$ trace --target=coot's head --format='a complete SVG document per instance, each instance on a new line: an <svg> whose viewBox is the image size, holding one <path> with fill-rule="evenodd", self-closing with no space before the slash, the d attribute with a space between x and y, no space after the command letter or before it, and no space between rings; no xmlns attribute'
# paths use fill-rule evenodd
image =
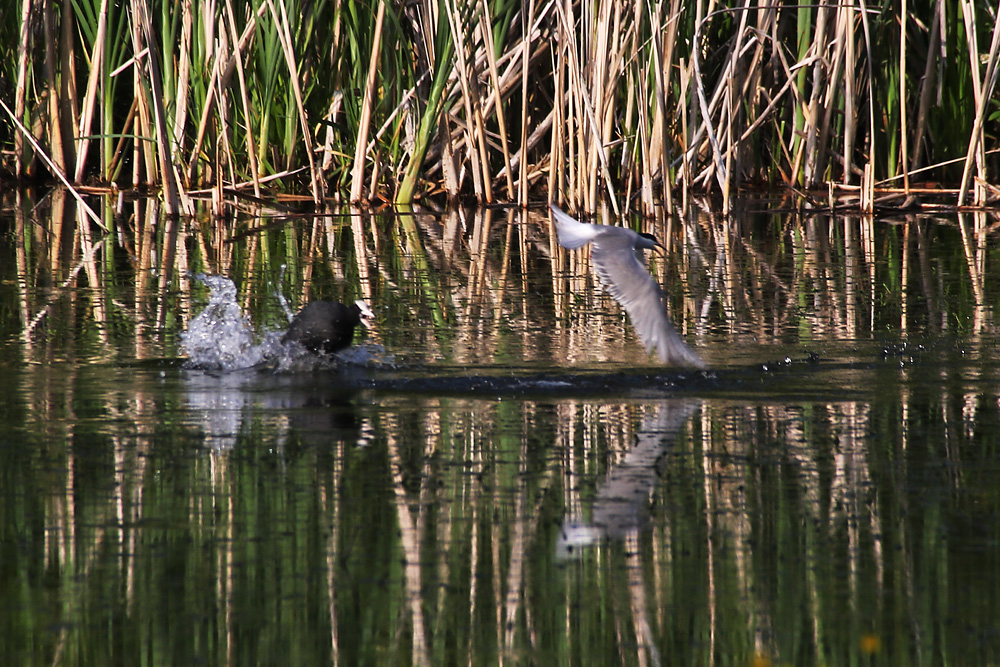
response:
<svg viewBox="0 0 1000 667"><path fill-rule="evenodd" d="M364 300L359 299L352 304L351 309L356 311L358 314L359 323L369 329L375 317L374 313Z"/></svg>

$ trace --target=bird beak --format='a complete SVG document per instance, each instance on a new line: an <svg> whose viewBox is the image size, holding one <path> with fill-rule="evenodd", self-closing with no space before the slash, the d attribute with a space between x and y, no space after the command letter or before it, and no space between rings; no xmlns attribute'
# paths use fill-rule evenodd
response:
<svg viewBox="0 0 1000 667"><path fill-rule="evenodd" d="M367 328L371 328L375 315L365 301L361 300L355 302L359 309L360 320L361 324Z"/></svg>

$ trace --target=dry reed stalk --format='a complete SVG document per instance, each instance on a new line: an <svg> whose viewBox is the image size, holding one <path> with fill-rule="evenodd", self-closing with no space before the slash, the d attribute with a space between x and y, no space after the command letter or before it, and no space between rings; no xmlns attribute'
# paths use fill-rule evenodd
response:
<svg viewBox="0 0 1000 667"><path fill-rule="evenodd" d="M213 153L216 161L213 183L213 212L216 217L221 217L225 214L223 191L223 186L226 181L234 183L236 179L233 151L230 139L233 129L233 125L230 121L230 102L221 87L229 83L220 80L218 113L219 131L216 137L216 148ZM217 52L224 58L228 58L230 51L226 32L223 28L219 33L217 40Z"/></svg>
<svg viewBox="0 0 1000 667"><path fill-rule="evenodd" d="M800 145L805 152L803 171L803 182L806 187L815 187L822 177L820 170L822 164L820 155L826 148L818 142L822 132L822 124L817 122L820 116L820 98L824 85L827 62L825 55L829 7L825 3L816 9L817 13L816 23L809 49L813 59L813 79L808 108L809 112L803 130L807 139Z"/></svg>
<svg viewBox="0 0 1000 667"><path fill-rule="evenodd" d="M726 139L725 172L726 176L723 191L723 211L730 211L730 204L731 188L736 185L733 178L734 168L739 172L739 163L733 164L734 157L737 147L734 143L733 132L733 126L736 121L737 104L733 101L736 94L734 83L738 81L739 63L743 53L743 38L747 28L747 22L750 7L749 0L745 0L742 10L738 12L739 16L739 21L734 40L728 60L729 75L725 79L725 101L726 121L725 125Z"/></svg>
<svg viewBox="0 0 1000 667"><path fill-rule="evenodd" d="M660 135L661 127L664 123L664 110L659 101L659 96L653 91L657 101L654 105L651 127L647 126L645 117L641 116L636 124L638 132L638 143L632 152L638 162L637 166L639 171L636 192L640 202L640 208L644 215L649 215L655 211L653 168L658 167L662 175L663 162L660 151L654 151L652 135ZM650 105L647 87L639 83L643 69L641 62L635 61L631 72L632 83L638 94L637 104L648 109ZM655 68L656 54L655 49L650 49L649 68ZM626 201L631 201L633 196L630 191L626 193ZM665 191L669 190L668 180L664 179Z"/></svg>
<svg viewBox="0 0 1000 667"><path fill-rule="evenodd" d="M32 0L22 0L21 11L21 19L18 44L18 61L17 66L14 107L14 115L18 120L25 117L27 83L28 58L29 50ZM16 163L16 175L19 179L24 175L25 161L24 139L20 132L14 132Z"/></svg>
<svg viewBox="0 0 1000 667"><path fill-rule="evenodd" d="M182 196L174 171L171 146L168 136L162 84L158 62L160 54L153 36L151 19L148 12L148 6L143 0L131 0L132 18L138 24L133 26L132 36L135 52L140 52L144 46L147 51L144 59L146 75L143 88L148 90L148 97L151 101L154 118L153 128L156 138L156 155L159 165L159 176L161 180L166 214L172 217L181 213ZM190 203L185 202L184 209L191 213Z"/></svg>
<svg viewBox="0 0 1000 667"><path fill-rule="evenodd" d="M57 43L54 33L53 24L53 16L54 10L51 2L43 2L42 7L43 34L45 41L45 49L46 55L44 64L45 82L48 92L46 99L48 110L49 149L51 159L61 172L65 173L65 159L59 119L59 89L56 84L55 66L57 59L55 48Z"/></svg>
<svg viewBox="0 0 1000 667"><path fill-rule="evenodd" d="M280 16L275 9L273 0L266 0L268 6L278 29L278 35L288 70L290 82L300 123L303 144L310 170L310 183L314 204L320 204L323 198L323 181L316 168L310 128L302 97L297 62L289 27L289 23L284 2L279 2Z"/></svg>
<svg viewBox="0 0 1000 667"><path fill-rule="evenodd" d="M975 23L974 9L970 0L960 0L960 3L968 48L974 103L978 110L982 100L982 85L979 74L980 71L978 41ZM982 173L982 157L978 147L978 140L975 132L970 134L966 160L963 169L960 192L958 201L960 205L964 204L965 196L962 192L968 187L972 159L974 155L978 171ZM978 187L974 197L976 201L979 197Z"/></svg>
<svg viewBox="0 0 1000 667"><path fill-rule="evenodd" d="M206 135L208 131L211 115L215 108L217 83L220 79L225 81L230 78L232 70L236 66L235 59L243 57L243 53L256 33L257 23L263 14L268 11L268 3L262 2L254 13L249 15L247 23L240 37L238 44L230 58L226 61L216 52L212 58L211 72L206 89L206 95L196 133L195 143L191 150L187 165L186 176L189 181L194 179L196 168L201 155Z"/></svg>
<svg viewBox="0 0 1000 667"><path fill-rule="evenodd" d="M473 177L474 190L479 201L492 202L491 178L489 173L488 158L486 150L481 113L477 104L478 95L474 95L475 87L475 73L469 71L466 59L465 23L458 13L457 6L450 0L443 0L452 40L455 46L456 74L461 91L461 103L465 112L464 133L468 159Z"/></svg>
<svg viewBox="0 0 1000 667"><path fill-rule="evenodd" d="M662 189L666 204L666 213L672 214L674 207L672 187L671 168L672 161L670 147L667 141L668 130L667 125L667 86L673 66L678 29L682 11L681 0L671 0L670 14L665 23L661 25L654 35L660 35L665 26L666 34L663 45L657 39L657 45L663 52L658 80L657 96L658 112L662 116L658 128L660 147L660 156L659 170ZM683 95L678 93L677 98L683 100ZM685 107L681 102L678 107Z"/></svg>
<svg viewBox="0 0 1000 667"><path fill-rule="evenodd" d="M859 11L862 25L866 55L865 59L868 77L869 135L868 141L869 151L868 160L864 168L862 203L862 210L868 213L872 213L874 202L874 194L875 136L875 117L874 94L872 87L873 76L872 65L872 52L869 25L867 15L868 11L864 0L859 0Z"/></svg>
<svg viewBox="0 0 1000 667"><path fill-rule="evenodd" d="M630 141L623 147L620 168L627 180L627 186L623 194L627 209L632 201L638 198L643 215L650 215L655 212L654 197L654 169L662 175L663 155L659 145L654 152L652 135L662 136L666 113L657 93L658 80L664 76L662 69L662 59L657 56L658 50L654 45L657 32L653 30L645 45L641 45L639 31L633 28L627 38L628 43L625 49L631 57L625 67L626 105L622 128L636 128ZM641 25L642 0L637 0L633 10L632 19L633 25ZM646 84L646 71L653 72L654 83L652 92ZM670 181L668 173L664 183ZM654 22L651 14L650 24Z"/></svg>
<svg viewBox="0 0 1000 667"><path fill-rule="evenodd" d="M689 136L688 105L679 103L681 114L681 136L682 140L680 160L681 159L680 171L682 183L682 202L681 206L682 212L686 215L689 210L689 197L691 189L691 180L692 176L689 155L689 147L686 142ZM687 92L690 88L690 67L686 66L684 59L680 59L680 82L679 95L682 100L687 98ZM670 183L665 183L663 187L669 187Z"/></svg>
<svg viewBox="0 0 1000 667"><path fill-rule="evenodd" d="M479 87L479 68L474 64L477 62L476 51L487 50L480 42L480 48L475 48L478 30L469 30L468 22L459 22L460 15L455 14L452 23L462 36L470 32L468 41L472 59L466 61L464 45L455 50L459 61L460 75L463 88L469 91L469 102L463 106L471 110L470 125L473 133L469 138L475 141L470 147L471 156L482 180L482 196L486 202L493 202L492 184L493 176L490 169L489 150L487 144L486 130L482 105L482 97Z"/></svg>
<svg viewBox="0 0 1000 667"><path fill-rule="evenodd" d="M622 52L626 59L622 65L619 79L624 79L624 113L618 121L622 129L622 135L632 135L628 138L623 138L618 167L619 172L627 181L622 194L625 202L631 202L633 197L633 188L637 174L637 164L645 161L644 154L635 152L640 149L640 144L635 143L635 134L643 135L647 133L642 126L647 121L648 95L647 87L639 84L641 73L637 30L633 29L636 22L634 14L636 6L641 7L641 0L637 0L630 18L629 30L622 37ZM647 99L647 103L640 114L637 106L640 102L638 98Z"/></svg>
<svg viewBox="0 0 1000 667"><path fill-rule="evenodd" d="M363 99L352 172L352 183L350 193L350 203L356 203L360 201L364 184L364 170L372 108L374 103L374 91L385 13L385 0L381 0L378 4L375 27L372 43L368 70Z"/></svg>
<svg viewBox="0 0 1000 667"><path fill-rule="evenodd" d="M697 22L693 43L697 46L692 49L692 65L694 76L693 83L701 116L702 128L707 136L712 151L714 172L721 188L725 189L725 184L728 179L720 147L712 123L712 113L705 95L704 84L700 67L700 61L698 44L701 40L701 29L715 13L710 13ZM725 71L720 78L720 82L725 80L731 72ZM721 82L716 91L722 91ZM695 150L696 146L691 146L688 150ZM716 13L721 13L726 10L720 10Z"/></svg>
<svg viewBox="0 0 1000 667"><path fill-rule="evenodd" d="M72 186L66 176L53 159L49 157L42 147L30 132L14 114L1 97L0 105L10 118L15 127L28 142L39 157L43 159L48 167L58 179L62 181L72 195L94 223L106 231L109 230L100 218L86 202L78 190Z"/></svg>
<svg viewBox="0 0 1000 667"><path fill-rule="evenodd" d="M590 62L593 66L589 70L589 79L584 76L580 80L587 80L596 129L589 136L586 167L587 173L587 182L585 206L588 210L594 210L597 204L598 168L598 150L607 144L603 119L606 106L610 106L610 102L606 100L605 93L607 88L606 81L608 77L610 51L609 34L611 30L606 23L617 7L617 3L612 0L597 0L601 4L596 13L596 25L590 30L584 29L584 35L590 35L597 38L588 41ZM591 17L589 12L581 11L581 20L585 21Z"/></svg>
<svg viewBox="0 0 1000 667"><path fill-rule="evenodd" d="M173 101L173 111L172 136L174 153L178 160L182 159L186 137L185 128L187 124L189 94L191 86L190 82L191 72L191 44L193 37L193 9L190 2L182 2L181 7L181 30L179 42L179 52L176 58L177 62L176 82L173 86L175 93ZM171 62L172 58L167 57L167 63ZM180 178L180 169L176 170Z"/></svg>
<svg viewBox="0 0 1000 667"><path fill-rule="evenodd" d="M556 126L560 131L559 149L566 148L559 164L562 168L563 176L559 191L567 196L571 202L579 202L577 157L582 141L580 137L580 123L576 121L577 117L575 103L577 98L572 94L573 86L573 75L567 52L573 46L565 44L564 31L559 31L558 48L555 52L557 57L557 65L561 86L555 99L555 103L559 111ZM562 17L563 8L561 4L556 7Z"/></svg>
<svg viewBox="0 0 1000 667"><path fill-rule="evenodd" d="M915 176L922 173L939 169L952 165L965 162L967 155L960 157L938 162L916 169L910 169L910 175ZM957 197L961 190L957 187L951 188L940 187L930 188L918 188L911 186L910 191L917 193L924 193L931 194L935 193L944 194L948 194L952 193ZM885 184L901 179L901 175L897 175L880 181L876 185L881 190L886 190ZM1000 153L1000 148L985 151L985 155L995 155Z"/></svg>
<svg viewBox="0 0 1000 667"><path fill-rule="evenodd" d="M908 11L908 0L901 0L900 21L899 86L900 120L900 152L901 168L904 179L904 189L908 190L910 184L908 170L909 163L908 154L908 126L906 84L906 57L907 53L906 42L906 35L909 16Z"/></svg>
<svg viewBox="0 0 1000 667"><path fill-rule="evenodd" d="M413 200L422 167L430 147L431 135L436 132L443 137L450 137L450 134L442 133L440 118L442 109L446 107L446 90L449 77L452 71L451 62L454 44L450 39L443 39L440 53L436 53L435 37L437 33L432 26L438 26L444 29L437 8L431 0L426 0L417 7L424 10L419 13L418 26L423 39L417 40L416 47L421 50L420 59L433 74L425 103L401 179L396 190L395 199L398 204L410 204ZM448 140L444 139L446 150Z"/></svg>
<svg viewBox="0 0 1000 667"><path fill-rule="evenodd" d="M766 122L777 108L778 104L791 89L795 82L792 73L801 67L805 67L812 63L816 58L812 56L806 60L795 65L794 69L786 70L785 82L779 90L773 96L766 107L762 111L756 115L756 120L744 130L736 143L741 143L747 140L753 132Z"/></svg>
<svg viewBox="0 0 1000 667"><path fill-rule="evenodd" d="M853 160L854 144L857 132L857 123L855 111L855 102L856 96L855 87L854 64L856 60L856 52L854 38L854 11L853 0L846 0L845 4L840 10L839 33L839 39L843 40L845 47L844 86L844 120L843 143L843 184L850 184L853 171Z"/></svg>
<svg viewBox="0 0 1000 667"><path fill-rule="evenodd" d="M542 33L542 25L549 22L549 16L557 0L547 0L540 10L535 11L534 0L529 1L530 18L525 16L525 22L522 22L522 37L513 45L506 49L496 61L498 69L503 68L499 76L499 95L501 99L508 97L520 88L523 68L526 65L531 73L531 66L538 63L544 56L551 56L550 44ZM497 93L491 90L483 106L484 113L488 114L497 103ZM475 66L478 70L485 66L485 55L481 53L477 57Z"/></svg>
<svg viewBox="0 0 1000 667"><path fill-rule="evenodd" d="M257 158L257 151L252 130L248 122L245 132L247 149L246 158L249 164L254 191L254 195L259 198L261 195L260 170ZM251 109L248 88L242 62L242 58L237 51L232 58L236 66L239 98L245 119L251 118ZM231 0L226 0L224 24L228 30L228 38L237 50L238 49L239 39L237 35L233 9ZM232 178L231 182L235 183L236 179Z"/></svg>
<svg viewBox="0 0 1000 667"><path fill-rule="evenodd" d="M442 150L441 168L445 183L444 184L445 190L451 198L457 197L460 192L460 177L455 166L455 158L453 150L453 141L451 140L449 128L446 119L438 126L438 133Z"/></svg>
<svg viewBox="0 0 1000 667"><path fill-rule="evenodd" d="M786 68L790 71L796 71L795 84L791 89L794 99L794 115L793 128L788 139L788 150L791 155L787 184L803 184L806 141L809 135L808 125L811 121L811 116L807 113L810 107L804 96L809 69L798 65L806 60L811 50L810 43L805 34L807 27L801 24L805 22L804 14L813 8L809 6L797 6L796 18L798 23L797 42L798 51L796 55L797 59L795 66L791 68Z"/></svg>
<svg viewBox="0 0 1000 667"><path fill-rule="evenodd" d="M588 145L595 152L594 158L600 163L600 171L604 178L609 198L616 216L620 215L614 186L611 180L606 154L601 141L601 127L598 122L592 101L584 83L584 75L577 54L577 44L573 27L561 5L557 5L561 27L562 53L569 52L567 65L570 76L570 103L576 108L578 149L580 158L576 168L577 184L577 201L583 201L585 208L588 203L596 204L596 196L588 198L587 181L587 174L580 171L587 165ZM594 210L592 205L585 210Z"/></svg>
<svg viewBox="0 0 1000 667"><path fill-rule="evenodd" d="M530 24L535 12L535 0L528 0L528 14L522 19L522 37L519 51L521 55L520 62L521 103L520 124L520 131L521 143L519 151L522 162L526 162L528 146L528 77L531 29ZM528 191L527 168L522 164L518 164L518 203L523 208L528 206ZM501 105L502 91L498 82L496 88L496 103L499 109ZM550 171L549 187L550 199L554 180L553 175ZM510 170L515 169L512 158L508 164L508 182L510 179ZM498 116L503 116L502 112L498 112Z"/></svg>
<svg viewBox="0 0 1000 667"><path fill-rule="evenodd" d="M772 100L772 104L776 104L786 92L791 99L788 103L796 110L805 105L796 82L798 75L794 74L801 66L805 68L809 64L808 60L791 65L788 61L784 48L780 48L780 43L777 32L777 22L774 23L770 39L775 46L774 51L781 68L780 74L785 78L786 83L779 94ZM795 158L793 157L794 141L798 136L793 128L788 137L782 129L780 120L775 120L774 137L788 170L782 169L780 160L774 160L774 167L782 172L782 176L786 185L791 185L795 183Z"/></svg>
<svg viewBox="0 0 1000 667"><path fill-rule="evenodd" d="M102 0L98 16L98 23L93 48L90 57L91 66L83 101L83 107L80 122L79 136L80 142L74 174L74 183L82 180L91 138L90 136L96 102L99 81L106 77L105 45L107 17L107 6L108 0Z"/></svg>
<svg viewBox="0 0 1000 667"><path fill-rule="evenodd" d="M624 1L612 0L614 4L614 16L608 48L608 54L605 58L609 64L603 77L603 125L601 129L602 147L607 150L618 144L625 145L625 140L621 137L615 123L620 115L619 106L622 98L616 92L620 85L621 75L626 69L627 55L623 46L629 42L633 29L631 22L625 24L623 14ZM624 170L627 164L628 151L623 147L621 151L621 164L620 171ZM624 125L620 127L622 133L630 132L632 125ZM594 196L597 197L595 180ZM633 97L630 93L629 100Z"/></svg>
<svg viewBox="0 0 1000 667"><path fill-rule="evenodd" d="M63 144L65 171L74 170L77 160L77 152L78 128L76 120L80 117L75 54L77 29L75 12L64 12L61 16L60 23L61 35L59 41L59 78L60 88L58 117L52 120L59 126Z"/></svg>
<svg viewBox="0 0 1000 667"><path fill-rule="evenodd" d="M631 144L626 144L621 152L620 169L625 175L627 183L623 193L624 202L632 202L635 197L639 198L641 209L647 215L653 185L652 181L649 154L649 135L651 128L647 123L656 124L655 117L659 110L658 106L653 107L654 121L648 117L649 101L649 92L644 82L643 46L637 29L631 29L623 41L626 45L624 49L630 56L624 68L626 96L624 117L620 123L627 133L633 127L638 140L633 137ZM641 25L643 0L636 0L632 6L631 19L633 26ZM654 56L650 45L649 51L650 67ZM647 43L652 43L652 35Z"/></svg>
<svg viewBox="0 0 1000 667"><path fill-rule="evenodd" d="M550 142L550 165L548 184L548 202L553 203L561 203L565 185L565 165L567 161L564 152L564 148L566 144L564 132L566 125L564 117L566 106L564 75L565 69L562 65L561 52L554 48L552 52L554 76L553 104L550 116L552 120L552 130ZM522 146L519 152L515 157L524 156L521 161L526 161L527 152L522 133ZM526 168L522 166L518 170L526 172ZM521 194L522 198L526 198L526 194ZM518 175L524 182L523 175Z"/></svg>
<svg viewBox="0 0 1000 667"><path fill-rule="evenodd" d="M132 127L133 133L140 139L132 142L132 182L136 184L141 183L141 178L143 173L147 174L147 183L152 183L152 175L155 171L155 164L149 150L146 150L149 124L149 114L146 95L135 94L133 98L135 103L135 115ZM134 91L141 91L142 84L139 69L141 65L138 58L129 63L132 70L132 83Z"/></svg>
<svg viewBox="0 0 1000 667"><path fill-rule="evenodd" d="M492 99L496 100L494 112L498 125L504 167L502 171L505 178L508 199L514 200L514 190L510 154L504 109L499 80L499 75L495 53L496 45L493 39L489 6L487 0L481 0L481 12L478 27L486 58L488 68ZM531 0L527 14L521 24L528 25L532 14L533 0ZM527 120L522 112L522 136L524 136ZM490 97L488 97L482 113L488 113L488 104Z"/></svg>
<svg viewBox="0 0 1000 667"><path fill-rule="evenodd" d="M847 24L844 19L845 13L843 6L838 6L831 30L833 34L831 42L833 53L828 75L825 79L826 85L823 107L823 116L819 129L818 143L819 151L815 164L814 173L817 181L826 174L830 159L828 150L831 125L837 112L837 101L841 94L841 80L846 68L848 71L847 80L843 82L845 99L853 95L853 77L847 67L847 62L851 62L853 68L853 61L846 61L847 43L850 37L846 30ZM845 118L845 133L848 131Z"/></svg>
<svg viewBox="0 0 1000 667"><path fill-rule="evenodd" d="M941 32L941 11L935 11L928 42L928 48L924 72L921 80L917 116L917 125L914 137L912 153L909 162L910 168L914 169L919 167L924 138L927 128L928 113L933 87L935 67L938 61L939 48L937 48L942 39ZM943 10L943 0L938 0L939 10Z"/></svg>
<svg viewBox="0 0 1000 667"><path fill-rule="evenodd" d="M987 181L985 158L985 137L983 133L983 121L1000 71L997 60L1000 55L1000 16L996 19L986 70L980 83L979 72L978 51L972 9L967 0L963 0L963 11L966 16L967 32L970 42L970 58L972 62L971 70L973 81L973 88L976 101L976 114L962 175L959 191L958 206L964 206L970 175L973 156L977 164L978 177L975 183L974 204L978 206L985 204L987 193L982 184Z"/></svg>

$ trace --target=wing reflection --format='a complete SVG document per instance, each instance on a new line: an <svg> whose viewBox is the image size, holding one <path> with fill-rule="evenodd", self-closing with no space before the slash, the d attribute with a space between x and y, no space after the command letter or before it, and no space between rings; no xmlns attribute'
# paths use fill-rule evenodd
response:
<svg viewBox="0 0 1000 667"><path fill-rule="evenodd" d="M560 557L571 557L579 548L592 544L605 536L615 539L622 539L645 527L649 521L649 496L659 479L663 457L675 440L678 433L701 404L701 400L685 399L669 399L652 403L636 435L636 444L599 485L592 507L592 518L589 525L571 517L565 522L557 541L557 552Z"/></svg>

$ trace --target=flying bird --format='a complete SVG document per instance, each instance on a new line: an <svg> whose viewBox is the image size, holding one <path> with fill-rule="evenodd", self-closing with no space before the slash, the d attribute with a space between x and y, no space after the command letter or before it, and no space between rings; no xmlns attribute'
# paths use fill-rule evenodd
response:
<svg viewBox="0 0 1000 667"><path fill-rule="evenodd" d="M640 339L649 353L655 350L663 364L702 368L706 365L695 352L687 346L668 319L663 301L663 293L645 267L642 250L662 248L651 234L640 234L628 228L586 223L578 221L554 205L550 205L560 245L568 249L576 249L590 243L592 247L592 261L595 272L602 286L627 312Z"/></svg>

